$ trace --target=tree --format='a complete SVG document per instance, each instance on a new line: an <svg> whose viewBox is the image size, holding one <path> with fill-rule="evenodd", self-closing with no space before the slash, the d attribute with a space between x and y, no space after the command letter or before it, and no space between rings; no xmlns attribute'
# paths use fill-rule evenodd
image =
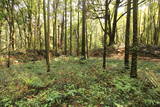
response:
<svg viewBox="0 0 160 107"><path fill-rule="evenodd" d="M50 28L50 24L48 23L50 23L49 19L50 15L49 16L50 12L50 8L49 3L50 5L50 0L48 0L48 16L46 19L47 14L46 16L46 3L45 2L47 1L43 0L43 10L44 24L44 28L45 42L46 56L46 62L47 68L47 72L50 72L50 61L49 48L50 50L49 46L50 48L49 44L50 46L49 42L49 38Z"/></svg>
<svg viewBox="0 0 160 107"><path fill-rule="evenodd" d="M86 40L86 0L83 0L82 5L82 52L81 52L83 59L86 59L86 51L85 53L86 50L85 49L86 45L85 47L86 43L85 44Z"/></svg>
<svg viewBox="0 0 160 107"><path fill-rule="evenodd" d="M14 18L15 20L14 13L15 8L14 10L15 1L13 0L12 1L8 0L9 1L3 1L2 4L4 10L3 11L3 14L5 14L4 17L7 22L9 26L9 42L7 48L8 48L8 52L7 67L9 68L11 64L10 60L11 56L11 51L15 49L15 43L14 32L15 34L14 29L15 29L14 22L15 21ZM4 11L5 10L6 10L6 14Z"/></svg>
<svg viewBox="0 0 160 107"><path fill-rule="evenodd" d="M104 47L103 60L103 67L105 70L106 66L106 55L107 41L107 30L108 16L108 0L106 0L105 3L105 25L104 38L103 37L104 41L103 43Z"/></svg>
<svg viewBox="0 0 160 107"><path fill-rule="evenodd" d="M41 10L41 0L37 0L38 4L37 2L38 8L37 9L38 13L37 26L37 32L39 39L39 47L41 51L42 49L42 43L41 30L41 22L40 24L41 16L40 18Z"/></svg>
<svg viewBox="0 0 160 107"><path fill-rule="evenodd" d="M160 1L158 1L158 18L159 20L157 20L157 25L156 23L156 19L154 14L154 19L153 18L154 22L153 20L154 24L154 36L153 34L154 45L158 45L160 32L160 5ZM155 14L157 13L153 13Z"/></svg>
<svg viewBox="0 0 160 107"><path fill-rule="evenodd" d="M159 31L158 35L159 35L157 39L158 43L160 40L160 0L158 3L159 10L158 11L158 20L159 18L158 23L158 30L159 28L158 33ZM156 43L159 45L160 45L160 44Z"/></svg>
<svg viewBox="0 0 160 107"><path fill-rule="evenodd" d="M2 34L1 36L2 32L2 23L0 19L0 52L2 48Z"/></svg>
<svg viewBox="0 0 160 107"><path fill-rule="evenodd" d="M73 12L72 4L72 0L70 0L70 55L72 55L72 37L73 33L72 26L72 10Z"/></svg>
<svg viewBox="0 0 160 107"><path fill-rule="evenodd" d="M128 14L127 12L126 28L125 41L125 56L124 61L125 59L124 65L125 63L125 68L128 69L129 67L129 52L130 38L130 21L131 9L130 11L131 7L131 0L128 0L127 9Z"/></svg>
<svg viewBox="0 0 160 107"><path fill-rule="evenodd" d="M116 0L115 10L114 15L113 24L112 28L113 26L112 31L110 36L110 40L109 45L111 45L115 43L115 37L117 25L117 20L118 10L120 2L120 0Z"/></svg>
<svg viewBox="0 0 160 107"><path fill-rule="evenodd" d="M64 46L65 44L64 49L65 55L67 55L67 0L65 0L65 42Z"/></svg>
<svg viewBox="0 0 160 107"><path fill-rule="evenodd" d="M133 3L133 40L132 55L132 60L131 69L131 73L130 75L132 78L136 78L137 76L137 57L138 43L138 38L137 40L138 32L138 0L134 0Z"/></svg>
<svg viewBox="0 0 160 107"><path fill-rule="evenodd" d="M78 9L78 16L77 20L78 18L77 23L77 32L76 36L77 40L77 56L79 56L79 43L80 31L79 33L80 25L80 11L79 13L80 7L80 0L78 0L78 5L77 3Z"/></svg>
<svg viewBox="0 0 160 107"><path fill-rule="evenodd" d="M63 17L61 25L61 34L60 47L62 50L63 46L64 34L64 24L65 20L64 17L64 13L63 11L63 16L61 17Z"/></svg>
<svg viewBox="0 0 160 107"><path fill-rule="evenodd" d="M57 53L58 49L58 39L57 26L57 15L59 3L59 0L55 0L54 3L54 7L53 5L54 11L54 20L53 27L54 25L53 30L53 49L55 49L55 53Z"/></svg>
<svg viewBox="0 0 160 107"><path fill-rule="evenodd" d="M27 1L29 2L27 8L28 6L28 17L29 21L28 28L29 35L28 36L28 48L30 49L32 45L32 39L33 35L32 28L32 19L33 15L32 17L33 13L32 11L33 5L33 1L31 0L32 1Z"/></svg>

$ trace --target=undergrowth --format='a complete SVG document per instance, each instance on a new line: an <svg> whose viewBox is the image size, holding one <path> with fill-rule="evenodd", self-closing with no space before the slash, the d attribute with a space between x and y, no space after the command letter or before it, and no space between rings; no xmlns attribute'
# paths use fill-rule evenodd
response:
<svg viewBox="0 0 160 107"><path fill-rule="evenodd" d="M67 105L92 107L96 106L109 107L118 107L122 106L127 107L129 106L134 107L149 107L160 104L160 88L156 88L152 86L148 82L142 80L140 75L138 79L133 79L129 78L129 71L125 71L123 67L123 60L108 59L108 66L106 70L101 69L101 59L97 58L92 58L85 61L80 61L79 58L73 57L60 57L52 60L51 63L51 72L47 73L44 60L35 62L32 62L24 64L14 65L9 69L0 69L0 107L59 107ZM158 72L160 70L159 63L139 61L139 71L143 71L146 72L150 71L154 71Z"/></svg>

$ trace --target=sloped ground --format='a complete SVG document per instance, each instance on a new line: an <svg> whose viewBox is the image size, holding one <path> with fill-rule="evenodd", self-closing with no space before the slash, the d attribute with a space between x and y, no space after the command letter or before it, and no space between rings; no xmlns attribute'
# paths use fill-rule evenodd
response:
<svg viewBox="0 0 160 107"><path fill-rule="evenodd" d="M139 45L138 54L139 58L142 59L146 60L159 61L160 63L160 47L156 46L144 45L140 44L142 45ZM110 47L107 47L107 53L108 57L114 57L120 59L122 59L124 56L124 46L118 46L120 47L114 46ZM90 51L90 56L95 57L102 57L103 55L103 49L101 48L97 49L94 49ZM132 48L130 48L130 53L132 53Z"/></svg>
<svg viewBox="0 0 160 107"><path fill-rule="evenodd" d="M44 60L40 61L32 62L34 61L24 64L14 65L9 69L0 69L0 107L61 107L65 107L69 105L80 107L84 106L93 107L94 105L103 107L130 106L142 107L149 106L147 107L158 106L160 103L160 87L156 87L149 82L144 76L142 72L146 72L150 71L155 72L160 72L160 62L149 62L139 61L139 79L129 79L129 71L125 71L123 68L123 60L108 59L108 67L105 71L101 68L102 60L99 58L92 58L86 61L80 61L79 58L73 57L63 57L56 58L51 61L51 72L49 73L46 72L45 64Z"/></svg>
<svg viewBox="0 0 160 107"><path fill-rule="evenodd" d="M140 56L144 56L154 58L160 59L160 47L156 46L149 46L151 45L146 46L142 45L141 47L140 45L139 54Z"/></svg>
<svg viewBox="0 0 160 107"><path fill-rule="evenodd" d="M31 61L33 62L41 60L43 60L45 56L45 50L22 50L20 51L15 51L11 52L11 63L14 64L21 64L26 63ZM156 46L152 46L148 45L148 46L141 44L140 46L139 44L138 55L140 60L151 61L156 62L160 62L160 47ZM116 46L107 47L107 57L118 59L124 59L124 46L119 45L121 46L114 45ZM96 48L98 49L93 49L89 51L89 56L92 57L102 57L103 55L103 49L101 48ZM0 53L0 66L6 66L7 58L7 52L2 52L4 53ZM63 53L64 52L56 53L52 50L51 49L50 53L52 57L58 57L62 55L59 53ZM130 50L130 54L131 52L133 50ZM76 53L72 54L75 55L76 55Z"/></svg>

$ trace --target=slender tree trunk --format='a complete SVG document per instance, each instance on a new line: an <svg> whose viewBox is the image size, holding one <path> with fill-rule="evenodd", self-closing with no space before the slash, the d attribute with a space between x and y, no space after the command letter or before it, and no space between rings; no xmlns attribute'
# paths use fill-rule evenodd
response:
<svg viewBox="0 0 160 107"><path fill-rule="evenodd" d="M2 23L0 21L0 51L2 48L2 34L1 36L2 32Z"/></svg>
<svg viewBox="0 0 160 107"><path fill-rule="evenodd" d="M29 30L28 43L28 48L31 49L32 43L32 39L33 35L32 30L32 1L29 1L28 15L29 19L28 32Z"/></svg>
<svg viewBox="0 0 160 107"><path fill-rule="evenodd" d="M52 40L53 43L52 44L53 45L53 50L55 50L55 35L56 35L56 32L55 31L56 31L55 25L56 25L56 17L53 19L53 38L52 38L53 40ZM53 6L54 9L55 7ZM56 16L56 15L55 15Z"/></svg>
<svg viewBox="0 0 160 107"><path fill-rule="evenodd" d="M12 36L13 30L12 26L13 25L9 24L9 30L10 28L9 37L8 50L8 56L7 67L9 68L11 64L10 58L11 56L11 47L13 49L12 45L13 47L12 42L12 38L13 34Z"/></svg>
<svg viewBox="0 0 160 107"><path fill-rule="evenodd" d="M14 0L12 0L11 5L9 4L11 10L8 11L10 11L8 24L9 26L9 32L10 30L9 34L9 38L8 51L8 56L7 67L9 68L11 64L10 58L11 56L11 48L13 51L15 47L13 46L15 45L14 42Z"/></svg>
<svg viewBox="0 0 160 107"><path fill-rule="evenodd" d="M64 52L66 56L67 54L67 0L65 0L65 41Z"/></svg>
<svg viewBox="0 0 160 107"><path fill-rule="evenodd" d="M58 36L57 40L58 38L57 43L57 53L60 46L60 25L58 25L58 31L57 38Z"/></svg>
<svg viewBox="0 0 160 107"><path fill-rule="evenodd" d="M131 72L130 76L133 78L137 78L137 56L138 42L137 35L138 37L138 0L134 0L133 3L133 41L132 56L132 61L131 68Z"/></svg>
<svg viewBox="0 0 160 107"><path fill-rule="evenodd" d="M146 41L146 37L144 37L146 32L146 14L144 12L143 21L143 31L141 35L140 40L141 43L145 43ZM143 35L144 35L144 36L143 37Z"/></svg>
<svg viewBox="0 0 160 107"><path fill-rule="evenodd" d="M86 36L86 0L83 0L83 2L82 7L83 5L82 10L82 53L81 53L84 60L86 59L86 49L85 51L86 43L85 44Z"/></svg>
<svg viewBox="0 0 160 107"><path fill-rule="evenodd" d="M46 62L47 68L47 72L50 72L50 61L49 48L49 40L50 26L49 20L50 14L49 15L50 11L50 8L49 3L50 5L50 0L48 0L48 16L46 19L46 5L45 0L43 0L43 10L44 24L44 28L45 42L46 56ZM47 20L48 18L48 22Z"/></svg>
<svg viewBox="0 0 160 107"><path fill-rule="evenodd" d="M72 37L73 33L72 26L72 10L73 12L72 5L72 0L70 0L70 55L72 55Z"/></svg>
<svg viewBox="0 0 160 107"><path fill-rule="evenodd" d="M131 9L130 11L131 5L131 0L128 0L127 9L128 13L127 14L126 27L125 41L125 68L128 69L129 69L129 53L130 39L130 23Z"/></svg>
<svg viewBox="0 0 160 107"><path fill-rule="evenodd" d="M43 26L40 25L39 38L40 36L40 45L39 43L40 47L40 51L41 50L43 49L43 41L41 28Z"/></svg>
<svg viewBox="0 0 160 107"><path fill-rule="evenodd" d="M157 40L159 44L157 45L160 45L160 0L159 0L158 4L159 8L158 13L158 36Z"/></svg>
<svg viewBox="0 0 160 107"><path fill-rule="evenodd" d="M103 57L103 67L105 70L106 66L106 57L107 43L107 30L108 16L108 0L106 0L105 3L105 27L104 36L103 41L104 39L103 44L104 48Z"/></svg>
<svg viewBox="0 0 160 107"><path fill-rule="evenodd" d="M79 43L80 31L79 33L80 25L80 11L79 13L80 5L79 7L80 3L80 0L78 0L78 6L77 4L78 8L78 18L77 22L78 20L77 29L77 56L79 56L79 50L80 52Z"/></svg>
<svg viewBox="0 0 160 107"><path fill-rule="evenodd" d="M150 23L150 18L148 16L147 20L147 24L146 22L147 26L146 37L146 44L148 45L149 44L150 36L150 25L149 21ZM150 14L149 10L148 9L148 14ZM147 16L147 15L146 14L146 16Z"/></svg>
<svg viewBox="0 0 160 107"><path fill-rule="evenodd" d="M47 72L50 72L50 0L48 0L48 7L47 5L48 13L47 21L48 27L47 26L48 30L47 35L46 40L47 38L46 42L46 46L47 60Z"/></svg>
<svg viewBox="0 0 160 107"><path fill-rule="evenodd" d="M154 36L153 41L154 39L154 45L158 45L159 39L160 34L159 36L160 32L160 8L159 7L158 14L157 26L156 23L156 19L154 19L154 27L155 25L154 30ZM160 0L159 2L158 0L158 7L159 5L160 7Z"/></svg>
<svg viewBox="0 0 160 107"><path fill-rule="evenodd" d="M54 41L55 39L54 44L55 48L55 52L56 54L58 49L57 44L57 9L55 12L55 17L54 30Z"/></svg>
<svg viewBox="0 0 160 107"><path fill-rule="evenodd" d="M141 11L139 11L139 15L137 16L139 16L138 25L138 35L142 34L141 33L141 21L142 15ZM138 38L138 41L140 41L140 38Z"/></svg>
<svg viewBox="0 0 160 107"><path fill-rule="evenodd" d="M111 38L112 32L111 21L111 17L109 11L108 14L108 28L109 32L108 30L109 34L109 38Z"/></svg>
<svg viewBox="0 0 160 107"><path fill-rule="evenodd" d="M154 28L153 32L154 30L153 37L153 43L154 45L158 45L158 26L156 24L156 19L153 15L153 24Z"/></svg>
<svg viewBox="0 0 160 107"><path fill-rule="evenodd" d="M41 6L40 3L41 5L41 0L36 1L39 3L37 4L38 6L37 10L38 8L37 12L38 10L38 14L37 27L37 32L39 39L39 43L38 41L39 45L39 49L42 50L42 45L41 47L42 42L41 38L42 40L41 33L41 27L40 22L41 18L40 17Z"/></svg>
<svg viewBox="0 0 160 107"><path fill-rule="evenodd" d="M18 30L19 30L20 42L20 47L22 50L23 46L23 43L22 32L19 24L17 20L16 22L17 22Z"/></svg>
<svg viewBox="0 0 160 107"><path fill-rule="evenodd" d="M90 34L90 43L89 48L91 51L92 47L92 34Z"/></svg>
<svg viewBox="0 0 160 107"><path fill-rule="evenodd" d="M27 35L26 26L24 24L23 29L24 34L25 38L24 36L25 42L25 48L29 47L27 45Z"/></svg>
<svg viewBox="0 0 160 107"><path fill-rule="evenodd" d="M89 51L88 38L88 31L87 20L86 23L86 51L87 55L86 53L87 57L88 59L89 57Z"/></svg>
<svg viewBox="0 0 160 107"><path fill-rule="evenodd" d="M76 53L78 57L79 55L79 42L78 44L79 40L78 33L76 30L75 28L74 33L76 37Z"/></svg>
<svg viewBox="0 0 160 107"><path fill-rule="evenodd" d="M64 15L64 11L63 13L63 18L61 26L61 37L60 48L63 49L63 45L64 35L64 20L65 22Z"/></svg>
<svg viewBox="0 0 160 107"><path fill-rule="evenodd" d="M109 45L111 45L115 43L115 37L117 25L117 20L118 10L120 2L120 0L116 0L116 4L115 8L114 17L113 25L112 32L110 36L110 40Z"/></svg>
<svg viewBox="0 0 160 107"><path fill-rule="evenodd" d="M14 0L12 0L11 13L11 21L12 31L11 40L12 50L15 50L15 45L14 32Z"/></svg>

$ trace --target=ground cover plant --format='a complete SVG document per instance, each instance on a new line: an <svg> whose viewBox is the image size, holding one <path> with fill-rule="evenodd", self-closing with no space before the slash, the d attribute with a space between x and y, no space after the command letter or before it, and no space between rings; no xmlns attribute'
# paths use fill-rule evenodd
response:
<svg viewBox="0 0 160 107"><path fill-rule="evenodd" d="M145 78L143 73L152 71L157 72L160 70L159 63L153 62L148 62L140 61L139 64L138 71L140 75L138 79L134 79L129 77L129 71L127 71L122 67L123 63L123 60L112 59L108 59L109 65L108 63L109 68L105 70L101 67L101 62L102 62L100 58L92 58L85 61L80 61L79 58L73 57L61 57L51 60L51 72L47 73L45 69L45 60L40 61L25 63L27 64L13 65L9 70L8 68L0 70L1 80L1 86L0 106L5 107L12 107L16 106L21 107L55 107L68 105L77 106L102 106L106 107L123 106L152 106L160 104L160 88L152 86L149 81Z"/></svg>

